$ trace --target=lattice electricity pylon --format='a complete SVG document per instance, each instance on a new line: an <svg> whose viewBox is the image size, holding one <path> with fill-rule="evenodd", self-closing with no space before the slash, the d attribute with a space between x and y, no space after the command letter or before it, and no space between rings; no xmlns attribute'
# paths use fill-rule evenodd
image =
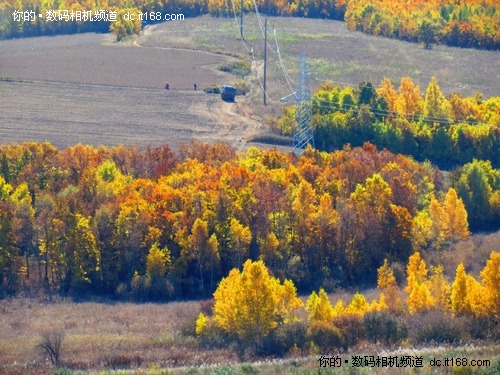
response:
<svg viewBox="0 0 500 375"><path fill-rule="evenodd" d="M300 155L302 154L308 144L310 144L315 147L313 130L311 125L312 111L310 103L311 95L309 85L309 74L311 71L307 64L305 53L300 53L298 85L295 95L297 106L296 124L292 138L294 152ZM287 100L291 95L282 99L283 100Z"/></svg>

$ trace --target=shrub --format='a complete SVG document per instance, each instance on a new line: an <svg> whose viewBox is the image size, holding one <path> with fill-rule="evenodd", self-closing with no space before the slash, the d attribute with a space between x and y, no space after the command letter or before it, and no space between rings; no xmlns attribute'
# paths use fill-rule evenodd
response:
<svg viewBox="0 0 500 375"><path fill-rule="evenodd" d="M482 375L496 375L500 374L500 360L495 361L497 362L493 362L491 367L484 367L476 369L475 374Z"/></svg>
<svg viewBox="0 0 500 375"><path fill-rule="evenodd" d="M495 341L500 341L500 325L492 319L488 317L468 317L464 319L465 328L467 326L467 331L473 339L491 339Z"/></svg>
<svg viewBox="0 0 500 375"><path fill-rule="evenodd" d="M250 88L248 84L244 81L238 81L234 83L234 85L236 89L236 95L246 95L247 92L249 92Z"/></svg>
<svg viewBox="0 0 500 375"><path fill-rule="evenodd" d="M106 367L114 369L123 369L135 367L140 367L143 361L142 357L135 355L121 354L117 354L119 355L114 355L108 358L105 358L104 362Z"/></svg>
<svg viewBox="0 0 500 375"><path fill-rule="evenodd" d="M391 313L387 311L373 311L366 314L363 319L364 329L368 339L374 342L381 342L387 345L395 344L406 338L408 334L408 330L405 322L399 319Z"/></svg>
<svg viewBox="0 0 500 375"><path fill-rule="evenodd" d="M58 366L60 363L60 358L62 346L65 336L64 332L50 332L42 334L40 344L38 345L41 350L46 354L47 354L51 362L54 366Z"/></svg>
<svg viewBox="0 0 500 375"><path fill-rule="evenodd" d="M464 318L454 318L451 316L440 311L434 310L413 315L409 324L409 339L412 344L425 343L458 343L469 338L469 336L465 328L465 322Z"/></svg>
<svg viewBox="0 0 500 375"><path fill-rule="evenodd" d="M180 335L186 337L197 337L196 333L197 323L199 316L198 314L196 317L187 319L181 324L180 329Z"/></svg>
<svg viewBox="0 0 500 375"><path fill-rule="evenodd" d="M203 349L226 348L235 340L231 337L223 330L216 325L214 321L208 320L205 325L201 333L198 337L199 347Z"/></svg>
<svg viewBox="0 0 500 375"><path fill-rule="evenodd" d="M203 90L205 93L220 94L221 92L220 87L216 85L212 85L203 89Z"/></svg>
<svg viewBox="0 0 500 375"><path fill-rule="evenodd" d="M250 363L242 363L240 367L240 372L243 374L258 374L259 372L259 368L254 365Z"/></svg>
<svg viewBox="0 0 500 375"><path fill-rule="evenodd" d="M308 340L312 342L322 351L325 353L337 349L347 350L346 340L341 330L332 324L320 321L316 321L311 323L307 332L307 336Z"/></svg>
<svg viewBox="0 0 500 375"><path fill-rule="evenodd" d="M251 68L250 63L242 60L234 62L230 63L223 63L218 65L218 69L221 71L233 74L234 75L240 77L244 77L251 73Z"/></svg>
<svg viewBox="0 0 500 375"><path fill-rule="evenodd" d="M341 332L344 336L348 347L355 346L360 340L364 339L366 335L363 322L363 318L358 315L351 314L347 315L341 315L334 318L332 322Z"/></svg>
<svg viewBox="0 0 500 375"><path fill-rule="evenodd" d="M58 368L60 369L55 369L52 373L52 375L84 375L84 373L79 371L73 371L69 369L63 368Z"/></svg>
<svg viewBox="0 0 500 375"><path fill-rule="evenodd" d="M260 349L258 354L265 355L271 355L284 356L295 346L303 350L307 340L307 327L305 323L301 322L293 322L291 323L279 325L271 334L266 337L261 348Z"/></svg>

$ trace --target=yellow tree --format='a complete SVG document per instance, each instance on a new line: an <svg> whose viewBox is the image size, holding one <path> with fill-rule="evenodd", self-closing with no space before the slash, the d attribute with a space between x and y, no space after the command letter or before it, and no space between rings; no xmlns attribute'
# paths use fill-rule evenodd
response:
<svg viewBox="0 0 500 375"><path fill-rule="evenodd" d="M347 314L361 315L362 316L369 312L371 308L370 304L366 300L365 296L359 293L355 293L352 300L350 304L346 306L345 311L346 315Z"/></svg>
<svg viewBox="0 0 500 375"><path fill-rule="evenodd" d="M149 278L153 281L157 280L161 278L166 275L167 271L170 267L171 263L170 252L167 248L161 249L159 248L158 243L154 243L151 247L148 255L146 259L146 273Z"/></svg>
<svg viewBox="0 0 500 375"><path fill-rule="evenodd" d="M467 297L467 274L464 266L461 262L456 269L456 274L455 279L452 285L451 298L451 305L452 311L455 315L470 314L471 312L470 303Z"/></svg>
<svg viewBox="0 0 500 375"><path fill-rule="evenodd" d="M334 309L330 302L327 294L323 288L321 288L318 295L314 290L308 299L305 308L308 313L308 319L310 322L319 321L329 323L334 316Z"/></svg>
<svg viewBox="0 0 500 375"><path fill-rule="evenodd" d="M214 321L218 326L229 334L237 337L243 344L248 345L254 344L259 345L266 336L280 324L287 322L292 318L294 313L302 304L295 291L293 284L289 281L282 284L275 278L270 275L268 270L262 261L253 262L249 259L244 263L242 272L236 269L231 270L228 276L222 279L214 295Z"/></svg>
<svg viewBox="0 0 500 375"><path fill-rule="evenodd" d="M267 237L259 241L260 247L260 258L272 269L278 262L282 260L283 256L278 250L280 244L274 232L270 232Z"/></svg>
<svg viewBox="0 0 500 375"><path fill-rule="evenodd" d="M75 214L71 219L71 225L65 236L65 251L67 268L66 269L66 282L76 291L87 284L99 282L100 274L100 253L95 236L92 231L90 224L90 217L86 218L79 214Z"/></svg>
<svg viewBox="0 0 500 375"><path fill-rule="evenodd" d="M209 235L207 222L199 218L197 218L193 224L191 233L188 237L187 244L187 249L188 253L186 256L197 261L200 279L200 285L202 293L204 294L206 286L204 281L209 271L210 283L210 288L212 288L215 270L220 260L219 253L219 246L215 234Z"/></svg>
<svg viewBox="0 0 500 375"><path fill-rule="evenodd" d="M451 116L451 105L445 97L440 88L435 77L432 77L429 85L426 90L424 104L424 115L427 119L431 121L442 122L447 122Z"/></svg>
<svg viewBox="0 0 500 375"><path fill-rule="evenodd" d="M426 248L429 244L432 238L433 223L427 212L419 211L416 216L412 219L411 238L412 243L412 247L414 251L419 251Z"/></svg>
<svg viewBox="0 0 500 375"><path fill-rule="evenodd" d="M0 200L2 200L3 201L8 199L12 191L12 185L11 185L7 183L2 175L0 175Z"/></svg>
<svg viewBox="0 0 500 375"><path fill-rule="evenodd" d="M395 104L396 111L400 114L407 117L411 119L413 118L421 112L421 100L420 89L418 85L415 85L411 78L407 77L402 77L399 89L399 94Z"/></svg>
<svg viewBox="0 0 500 375"><path fill-rule="evenodd" d="M403 307L401 298L394 274L386 258L383 265L377 270L377 287L381 292L380 299L379 297L380 304L384 303L389 310L397 312L402 311Z"/></svg>
<svg viewBox="0 0 500 375"><path fill-rule="evenodd" d="M385 290L389 288L396 287L397 287L396 280L394 275L390 267L389 268L388 260L384 258L384 262L383 264L377 271L377 287L382 290Z"/></svg>
<svg viewBox="0 0 500 375"><path fill-rule="evenodd" d="M310 245L308 259L310 262L310 268L314 270L321 270L325 269L324 265L330 264L334 262L337 255L335 250L335 237L338 218L338 212L334 209L331 197L327 192L320 196L320 201L316 211L309 216L309 221L310 227L307 241ZM322 274L317 277L323 277L326 275Z"/></svg>
<svg viewBox="0 0 500 375"><path fill-rule="evenodd" d="M438 200L433 197L430 202L429 207L429 216L432 224L431 229L431 237L433 241L434 245L437 249L441 248L442 244L446 241L447 237L447 226L448 220L447 215L443 207Z"/></svg>
<svg viewBox="0 0 500 375"><path fill-rule="evenodd" d="M408 294L407 301L408 309L411 314L428 309L434 305L434 301L431 295L429 287L427 283L427 274L428 272L425 261L421 257L419 252L415 252L409 259L407 267L407 285L405 290Z"/></svg>
<svg viewBox="0 0 500 375"><path fill-rule="evenodd" d="M304 180L302 180L294 192L294 198L292 204L292 211L294 215L294 233L296 233L298 245L303 253L303 257L307 268L313 263L312 256L315 253L312 251L311 236L311 217L317 210L316 202L317 198L316 193L311 184Z"/></svg>
<svg viewBox="0 0 500 375"><path fill-rule="evenodd" d="M467 275L466 284L466 290L467 300L470 307L470 313L475 316L487 316L489 313L485 299L486 291L483 285L479 282L471 275Z"/></svg>
<svg viewBox="0 0 500 375"><path fill-rule="evenodd" d="M445 214L445 226L444 224L445 232L445 238L453 240L460 239L465 239L469 237L469 234L467 212L462 200L458 196L454 188L449 188L442 206Z"/></svg>
<svg viewBox="0 0 500 375"><path fill-rule="evenodd" d="M431 237L434 241L434 245L439 249L446 241L468 238L469 234L468 225L467 212L462 200L458 196L454 188L450 188L448 191L442 204L432 197L429 207L429 215L432 222Z"/></svg>
<svg viewBox="0 0 500 375"><path fill-rule="evenodd" d="M480 274L483 286L484 286L484 296L483 296L485 304L490 315L498 321L500 317L500 252L492 252L487 262L485 267Z"/></svg>
<svg viewBox="0 0 500 375"><path fill-rule="evenodd" d="M235 264L240 270L244 258L248 256L249 247L251 242L252 236L250 228L240 223L236 218L232 218L230 222L229 234L230 238L230 244L229 246L233 254L236 258Z"/></svg>
<svg viewBox="0 0 500 375"><path fill-rule="evenodd" d="M431 272L432 274L429 280L429 286L431 294L436 304L436 308L442 311L448 311L450 308L450 302L451 288L449 283L444 276L442 266L432 267L431 265Z"/></svg>
<svg viewBox="0 0 500 375"><path fill-rule="evenodd" d="M151 245L146 261L146 274L144 280L145 291L148 292L150 298L164 298L167 296L169 291L166 277L171 265L170 251L166 247L162 249L159 246L157 242L156 242Z"/></svg>
<svg viewBox="0 0 500 375"><path fill-rule="evenodd" d="M295 286L291 280L285 279L282 286L277 286L276 290L278 302L277 316L281 319L277 323L287 323L298 320L298 318L294 312L303 306L302 302L297 296L297 291ZM276 284L277 280L278 279L274 279Z"/></svg>
<svg viewBox="0 0 500 375"><path fill-rule="evenodd" d="M379 95L380 95L387 101L388 107L389 112L394 112L396 109L396 100L398 96L398 94L390 80L388 78L384 78L380 84L380 88L376 90Z"/></svg>

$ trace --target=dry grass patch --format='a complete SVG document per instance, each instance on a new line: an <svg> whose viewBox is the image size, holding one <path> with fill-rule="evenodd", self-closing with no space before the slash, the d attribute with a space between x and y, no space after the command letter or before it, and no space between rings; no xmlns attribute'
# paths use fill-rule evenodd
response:
<svg viewBox="0 0 500 375"><path fill-rule="evenodd" d="M41 335L48 332L61 332L65 337L60 350L60 363L71 369L87 370L97 368L137 368L157 364L163 367L193 366L231 360L235 356L227 350L211 350L199 351L195 338L183 334L186 326L190 326L200 311L200 302L174 302L166 304L140 304L124 303L108 304L88 302L78 303L62 300L52 303L47 303L22 299L0 300L0 373L5 373L29 371L47 370L51 368L51 362L46 351L40 351Z"/></svg>

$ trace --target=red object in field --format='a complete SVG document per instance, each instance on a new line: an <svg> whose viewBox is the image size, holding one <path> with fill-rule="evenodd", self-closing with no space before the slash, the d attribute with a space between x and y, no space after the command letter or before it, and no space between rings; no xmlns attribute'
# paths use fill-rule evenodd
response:
<svg viewBox="0 0 500 375"><path fill-rule="evenodd" d="M168 82L166 82L165 85L165 89L168 90L169 90L170 86Z"/></svg>

